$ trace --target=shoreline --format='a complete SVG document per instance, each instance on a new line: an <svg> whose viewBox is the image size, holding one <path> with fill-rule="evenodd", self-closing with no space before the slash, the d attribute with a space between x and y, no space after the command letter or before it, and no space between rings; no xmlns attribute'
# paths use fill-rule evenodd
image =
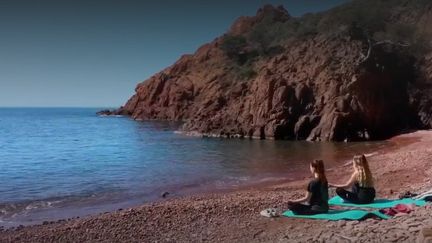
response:
<svg viewBox="0 0 432 243"><path fill-rule="evenodd" d="M22 201L6 203L0 207L0 228L7 229L25 226L30 226L78 217L82 218L94 216L108 212L114 212L118 210L136 207L145 204L163 201L170 199L179 199L190 196L204 196L211 193L220 194L267 187L307 178L309 174L307 167L308 161L314 157L303 155L292 160L287 157L287 165L280 164L276 170L265 171L266 162L270 160L266 157L255 161L263 165L264 170L238 178L228 178L217 180L203 180L189 184L170 185L161 187L155 187L153 191L134 195L125 193L123 196L119 191L96 194L47 198L31 201ZM368 143L330 143L330 152L321 153L327 162L328 170L334 170L348 162L356 152L363 151L372 155L384 149L391 149L395 145L385 141L373 141ZM264 141L266 145L276 143L280 145L305 143L318 149L327 148L329 145L324 145L320 142ZM259 143L256 141L249 141L253 143ZM164 198L162 194L168 194ZM226 140L222 139L224 145ZM248 144L249 140L244 142Z"/></svg>
<svg viewBox="0 0 432 243"><path fill-rule="evenodd" d="M284 241L294 240L302 242L311 240L323 226L326 221L319 221L295 219L290 219L282 217L270 219L259 216L260 210L271 207L284 209L286 201L291 198L301 197L308 178L304 178L290 181L284 180L256 185L224 192L201 193L197 195L172 198L157 202L150 203L124 210L87 217L64 220L0 231L0 242L19 242L62 241L66 240L83 241L103 240L180 242L193 241L220 241L224 242L237 241L243 242L250 241ZM432 174L430 167L432 158L432 131L419 131L398 136L388 140L396 144L388 148L384 148L368 158L377 181L378 195L382 197L396 198L399 193L408 190L415 192L421 191L431 187L430 178ZM328 178L339 182L347 178L336 175L336 171L346 171L351 169L344 164L328 170ZM368 220L357 223L365 227L388 222L373 220ZM407 240L416 237L420 229L401 239ZM333 239L336 233L331 236L320 235L317 239ZM330 225L334 225L340 222L326 222ZM385 237L386 234L377 235L371 234L377 237ZM405 170L408 165L413 170ZM431 210L429 206L424 209ZM343 230L343 228L333 230Z"/></svg>

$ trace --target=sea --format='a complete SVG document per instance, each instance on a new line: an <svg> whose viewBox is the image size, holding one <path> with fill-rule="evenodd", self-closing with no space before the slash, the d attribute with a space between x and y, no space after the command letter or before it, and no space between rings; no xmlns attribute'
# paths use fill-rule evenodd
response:
<svg viewBox="0 0 432 243"><path fill-rule="evenodd" d="M95 113L103 108L0 108L0 227L37 224L50 221L114 211L166 199L162 195L171 198L204 193L233 190L281 180L292 180L309 176L309 162L314 159L323 159L328 169L336 168L350 161L353 155L361 153L370 154L389 146L389 142L336 143L324 142L289 141L211 138L192 137L176 132L180 127L181 123L157 121L137 121L121 116L99 116Z"/></svg>

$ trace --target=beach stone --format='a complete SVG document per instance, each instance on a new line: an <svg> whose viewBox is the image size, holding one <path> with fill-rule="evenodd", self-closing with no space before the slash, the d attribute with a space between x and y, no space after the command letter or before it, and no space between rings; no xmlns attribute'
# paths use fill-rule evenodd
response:
<svg viewBox="0 0 432 243"><path fill-rule="evenodd" d="M422 230L422 227L412 227L411 229L410 227L408 231L410 232L414 232L412 233L418 232Z"/></svg>
<svg viewBox="0 0 432 243"><path fill-rule="evenodd" d="M432 226L428 226L430 227L426 227L421 230L417 240L418 243L432 243Z"/></svg>
<svg viewBox="0 0 432 243"><path fill-rule="evenodd" d="M400 222L399 227L400 225L400 228L407 230L409 229L409 225L405 222Z"/></svg>
<svg viewBox="0 0 432 243"><path fill-rule="evenodd" d="M346 222L344 221L339 221L337 225L337 227L344 227L346 224Z"/></svg>
<svg viewBox="0 0 432 243"><path fill-rule="evenodd" d="M351 221L349 221L345 224L353 226L353 225L357 225L361 222L353 220Z"/></svg>
<svg viewBox="0 0 432 243"><path fill-rule="evenodd" d="M353 226L351 225L346 225L344 228L344 230L349 231L353 230Z"/></svg>

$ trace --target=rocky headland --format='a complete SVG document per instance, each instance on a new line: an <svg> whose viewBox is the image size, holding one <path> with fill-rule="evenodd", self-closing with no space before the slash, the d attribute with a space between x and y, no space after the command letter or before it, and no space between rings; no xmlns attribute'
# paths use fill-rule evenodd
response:
<svg viewBox="0 0 432 243"><path fill-rule="evenodd" d="M372 0L354 1L325 12L293 17L283 7L265 6L257 11L256 16L239 18L224 35L201 47L193 54L182 56L176 63L136 86L136 92L124 106L114 111L106 111L101 113L126 115L138 120L165 120L184 121L181 131L214 136L289 139L319 141L343 141L384 139L409 129L421 129L430 128L432 124L432 54L430 46L432 29L428 28L432 23L432 5L429 1L415 0L378 1Z"/></svg>

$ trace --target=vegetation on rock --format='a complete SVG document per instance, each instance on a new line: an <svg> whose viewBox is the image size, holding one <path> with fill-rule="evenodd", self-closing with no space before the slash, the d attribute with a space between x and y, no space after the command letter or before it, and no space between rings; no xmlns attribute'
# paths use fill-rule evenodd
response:
<svg viewBox="0 0 432 243"><path fill-rule="evenodd" d="M225 136L289 139L306 139L316 141L382 139L409 128L432 128L432 74L431 29L426 27L432 25L432 2L423 0L355 0L322 13L306 14L300 17L291 17L283 7L265 6L258 11L256 16L239 18L225 35L199 48L195 54L183 56L177 63L138 85L135 95L117 113L130 115L136 119L184 120L183 130Z"/></svg>

